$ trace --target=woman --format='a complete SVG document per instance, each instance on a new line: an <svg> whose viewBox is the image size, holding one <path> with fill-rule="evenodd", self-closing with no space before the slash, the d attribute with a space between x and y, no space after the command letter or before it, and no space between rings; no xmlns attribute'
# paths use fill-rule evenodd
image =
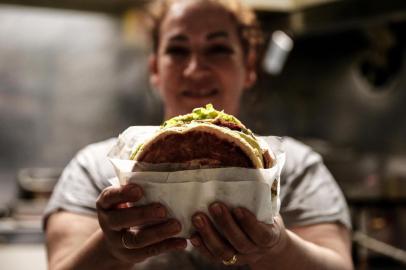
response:
<svg viewBox="0 0 406 270"><path fill-rule="evenodd" d="M209 206L209 211L216 227L205 214L197 213L191 218L197 233L190 238L193 247L187 246L186 240L174 237L181 229L177 220L167 218L168 209L158 203L141 207L121 208L122 204L138 201L143 195L142 189L135 184L119 187L109 187L107 180L115 175L104 156L116 140L112 139L88 147L81 151L66 168L56 188L46 213L46 231L49 269L172 269L220 269L224 267L263 269L352 269L350 250L349 221L347 209L341 193L321 161L320 157L308 148L290 139L285 140L287 160L281 181L283 195L281 213L272 226L259 222L252 213L243 208L230 209L220 201ZM150 60L150 81L163 100L166 118L189 112L194 108L210 102L229 113L238 114L240 99L244 91L254 84L256 79L255 62L255 48L258 37L255 30L255 19L253 14L239 6L236 1L204 0L165 1L160 7L160 16L156 23L154 51ZM134 226L144 229L133 231L127 229ZM222 231L224 236L220 236L216 228ZM147 224L158 224L159 225L141 226Z"/></svg>

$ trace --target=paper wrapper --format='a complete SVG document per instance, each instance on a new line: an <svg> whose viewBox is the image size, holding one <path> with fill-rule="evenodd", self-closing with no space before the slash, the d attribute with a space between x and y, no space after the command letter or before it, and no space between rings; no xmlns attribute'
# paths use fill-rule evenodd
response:
<svg viewBox="0 0 406 270"><path fill-rule="evenodd" d="M197 212L203 212L208 214L208 206L215 201L220 201L231 207L245 207L255 214L259 220L269 224L273 223L274 216L278 214L280 205L279 196L280 185L279 181L281 172L285 159L285 155L281 147L280 137L266 137L266 142L261 138L259 138L261 146L269 148L275 156L275 161L272 168L266 169L251 169L235 167L185 170L179 170L179 164L162 165L138 163L129 159L133 150L141 143L154 134L158 127L146 126L134 126L127 129L119 137L117 143L109 153L109 157L115 169L117 177L114 184L136 183L144 189L144 197L134 205L143 205L158 202L166 206L169 212L169 216L178 219L182 225L182 231L176 236L183 237L189 237L194 230L191 221L192 215ZM143 170L133 172L133 167Z"/></svg>

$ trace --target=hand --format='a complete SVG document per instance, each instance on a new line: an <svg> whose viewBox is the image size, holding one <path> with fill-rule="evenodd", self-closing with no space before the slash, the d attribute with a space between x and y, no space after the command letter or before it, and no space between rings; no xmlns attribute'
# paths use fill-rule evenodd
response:
<svg viewBox="0 0 406 270"><path fill-rule="evenodd" d="M283 247L286 237L286 233L281 216L276 217L273 224L266 224L257 220L254 214L248 210L243 208L236 208L231 212L229 208L223 203L214 203L209 207L209 211L219 230L218 231L206 214L202 213L196 213L192 218L192 222L197 231L197 233L191 237L191 241L194 247L202 253L205 257L214 262L227 264L227 260L230 264L239 265L252 265L274 252L278 251Z"/></svg>
<svg viewBox="0 0 406 270"><path fill-rule="evenodd" d="M181 238L174 238L172 237L181 231L181 225L176 219L167 219L167 211L163 205L156 203L143 206L134 206L130 207L128 203L136 202L142 198L143 194L142 188L134 184L117 187L108 187L101 193L96 203L99 222L104 235L106 247L115 258L124 263L130 263L134 264L142 261L150 257L158 255L162 253L186 248L186 240Z"/></svg>

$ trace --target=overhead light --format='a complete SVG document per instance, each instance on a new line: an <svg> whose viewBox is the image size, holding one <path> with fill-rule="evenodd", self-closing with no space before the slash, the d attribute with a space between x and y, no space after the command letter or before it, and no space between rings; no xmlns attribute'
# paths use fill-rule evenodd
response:
<svg viewBox="0 0 406 270"><path fill-rule="evenodd" d="M292 38L288 36L285 32L278 30L273 33L270 39L268 47L264 58L263 67L266 72L270 74L276 75L280 74L290 52L293 48L293 42Z"/></svg>

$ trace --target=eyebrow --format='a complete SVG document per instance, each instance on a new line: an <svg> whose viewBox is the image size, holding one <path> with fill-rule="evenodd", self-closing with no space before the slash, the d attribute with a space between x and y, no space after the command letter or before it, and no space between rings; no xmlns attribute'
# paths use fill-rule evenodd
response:
<svg viewBox="0 0 406 270"><path fill-rule="evenodd" d="M188 39L185 35L181 34L176 34L169 38L169 41L187 41Z"/></svg>
<svg viewBox="0 0 406 270"><path fill-rule="evenodd" d="M215 32L209 33L206 37L207 40L210 40L218 38L226 38L226 40L229 36L228 32L224 31L217 31ZM179 41L183 42L188 40L187 36L183 34L176 34L169 38L169 41Z"/></svg>
<svg viewBox="0 0 406 270"><path fill-rule="evenodd" d="M217 31L215 32L209 33L206 38L208 40L210 40L218 38L226 38L226 40L229 36L228 32L224 31Z"/></svg>

